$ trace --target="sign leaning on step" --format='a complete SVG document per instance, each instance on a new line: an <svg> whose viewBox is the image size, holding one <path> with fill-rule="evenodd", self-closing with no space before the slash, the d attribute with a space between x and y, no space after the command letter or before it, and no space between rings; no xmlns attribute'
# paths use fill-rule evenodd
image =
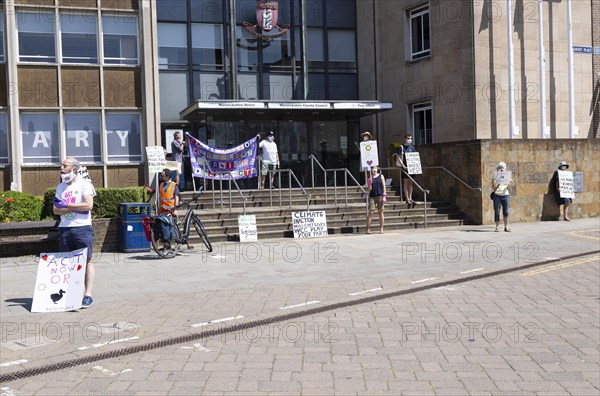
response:
<svg viewBox="0 0 600 396"><path fill-rule="evenodd" d="M87 259L87 247L70 252L50 253L44 253L40 254L36 281L31 310L33 312L63 312L78 309L82 307L82 300L84 292L84 287Z"/></svg>
<svg viewBox="0 0 600 396"><path fill-rule="evenodd" d="M407 172L412 175L418 174L422 174L422 168L420 158L420 156L418 152L405 152L405 156L407 168L408 168Z"/></svg>
<svg viewBox="0 0 600 396"><path fill-rule="evenodd" d="M324 237L328 236L327 224L325 211L304 211L302 212L292 212L293 228L294 238L307 238Z"/></svg>
<svg viewBox="0 0 600 396"><path fill-rule="evenodd" d="M558 175L560 191L560 198L574 198L574 187L573 172L567 171L558 171Z"/></svg>
<svg viewBox="0 0 600 396"><path fill-rule="evenodd" d="M238 220L239 236L240 242L253 242L258 240L256 221L256 215L238 215Z"/></svg>

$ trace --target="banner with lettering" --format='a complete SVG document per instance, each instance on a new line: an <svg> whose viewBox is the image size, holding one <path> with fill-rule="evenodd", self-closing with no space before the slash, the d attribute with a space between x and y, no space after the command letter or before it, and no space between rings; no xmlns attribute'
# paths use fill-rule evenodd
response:
<svg viewBox="0 0 600 396"><path fill-rule="evenodd" d="M39 261L36 282L33 297L31 312L63 312L78 309L82 307L82 301L84 293L84 287L87 259L87 247L70 252L56 253L41 253Z"/></svg>
<svg viewBox="0 0 600 396"><path fill-rule="evenodd" d="M229 175L234 179L252 178L257 177L256 161L257 145L257 139L253 138L235 147L227 149L218 149L210 146L187 134L192 169L194 177L221 180L229 180Z"/></svg>

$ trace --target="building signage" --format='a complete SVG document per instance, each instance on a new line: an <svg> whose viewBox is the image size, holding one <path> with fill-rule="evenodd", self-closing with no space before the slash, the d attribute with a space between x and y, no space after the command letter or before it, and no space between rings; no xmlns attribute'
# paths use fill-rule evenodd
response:
<svg viewBox="0 0 600 396"><path fill-rule="evenodd" d="M591 46L573 46L573 53L586 54L592 54L593 52L593 50Z"/></svg>
<svg viewBox="0 0 600 396"><path fill-rule="evenodd" d="M268 108L275 109L331 109L331 103L313 102L307 103L303 102L281 102L277 103L268 103Z"/></svg>
<svg viewBox="0 0 600 396"><path fill-rule="evenodd" d="M595 47L594 50L594 54L599 55L600 55L600 47Z"/></svg>
<svg viewBox="0 0 600 396"><path fill-rule="evenodd" d="M372 109L376 110L385 109L392 109L392 103L365 103L357 102L355 103L334 103L333 106L334 109Z"/></svg>
<svg viewBox="0 0 600 396"><path fill-rule="evenodd" d="M278 4L276 1L266 2L256 2L256 18L257 24L253 24L243 21L243 28L248 32L257 37L267 40L280 37L286 34L290 27L290 25L288 24L280 26L277 25L278 19ZM257 30L257 27L261 29L260 34ZM273 31L275 33L269 33Z"/></svg>
<svg viewBox="0 0 600 396"><path fill-rule="evenodd" d="M217 109L222 108L243 109L249 108L260 109L265 109L265 104L261 102L198 102L197 105L198 108L204 108Z"/></svg>

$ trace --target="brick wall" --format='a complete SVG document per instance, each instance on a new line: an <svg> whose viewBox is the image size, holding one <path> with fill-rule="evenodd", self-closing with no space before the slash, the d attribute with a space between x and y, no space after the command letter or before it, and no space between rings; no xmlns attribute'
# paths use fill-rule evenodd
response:
<svg viewBox="0 0 600 396"><path fill-rule="evenodd" d="M564 160L570 164L569 170L583 172L584 178L583 192L576 194L570 213L572 218L600 216L600 174L597 167L600 162L600 139L580 140L543 140L533 139L531 140L489 140L460 142L428 145L419 148L423 166L428 167L443 165L472 187L482 187L482 193L472 191L447 173L438 169L425 169L425 174L419 177L419 182L423 187L431 191L431 200L441 199L452 203L463 210L471 222L478 224L493 224L493 207L489 195L491 191L491 176L498 162L503 161L507 163L507 168L512 171L513 184L510 188L511 200L511 221L519 222L556 219L557 212L552 200L547 195L549 182L558 162Z"/></svg>

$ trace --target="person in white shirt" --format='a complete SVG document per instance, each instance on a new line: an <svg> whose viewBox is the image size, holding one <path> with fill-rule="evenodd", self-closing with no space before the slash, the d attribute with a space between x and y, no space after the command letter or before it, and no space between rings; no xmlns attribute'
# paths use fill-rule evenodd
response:
<svg viewBox="0 0 600 396"><path fill-rule="evenodd" d="M262 158L261 177L260 182L259 189L264 189L265 179L270 170L276 170L279 166L279 157L278 152L277 145L274 141L274 134L271 130L267 135L266 139L262 140L259 144L259 146L262 150ZM274 174L272 172L270 180L270 187L274 186L273 185ZM260 139L260 134L257 134L257 139Z"/></svg>
<svg viewBox="0 0 600 396"><path fill-rule="evenodd" d="M95 269L92 261L93 230L91 216L95 191L91 181L78 174L81 166L77 159L72 157L67 157L61 164L61 183L57 186L54 201L53 213L60 216L59 233L60 252L68 252L87 247L87 264L85 278L85 290L82 303L83 308L89 307L93 304L92 293L93 282L95 277Z"/></svg>

